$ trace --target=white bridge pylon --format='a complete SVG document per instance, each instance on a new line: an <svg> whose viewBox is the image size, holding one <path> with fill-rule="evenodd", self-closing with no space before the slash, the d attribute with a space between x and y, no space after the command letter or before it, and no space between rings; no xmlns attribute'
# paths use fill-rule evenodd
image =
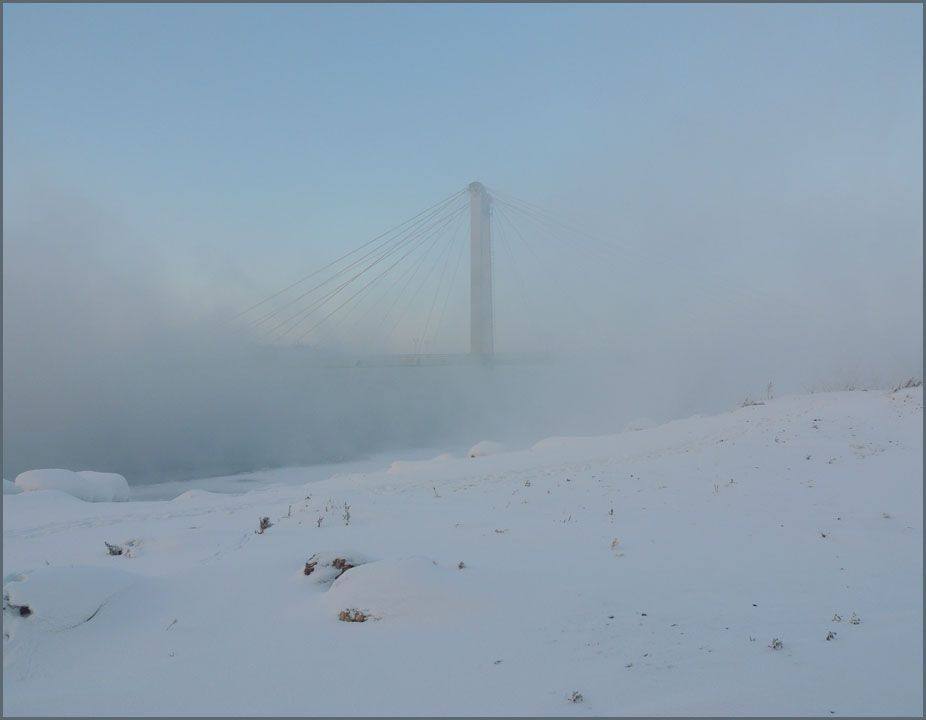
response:
<svg viewBox="0 0 926 720"><path fill-rule="evenodd" d="M491 199L484 186L478 182L473 182L468 186L470 205L470 354L485 357L494 355L494 321L491 236Z"/></svg>

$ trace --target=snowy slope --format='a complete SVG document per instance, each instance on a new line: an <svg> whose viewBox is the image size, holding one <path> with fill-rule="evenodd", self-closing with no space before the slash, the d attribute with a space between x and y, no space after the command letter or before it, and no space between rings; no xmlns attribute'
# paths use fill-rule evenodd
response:
<svg viewBox="0 0 926 720"><path fill-rule="evenodd" d="M195 489L170 501L88 503L53 490L4 495L4 714L228 714L552 715L665 714L707 715L834 714L918 715L922 713L922 390L918 388L889 393L872 391L787 397L713 417L697 417L604 438L550 438L527 450L396 462L374 472L346 474L306 485L269 487L234 496ZM362 623L337 620L344 609L358 609L370 618ZM357 564L335 580L334 557ZM262 515L274 523L262 535L255 532ZM108 555L104 542L121 545L123 555ZM309 576L303 570L314 553L318 563Z"/></svg>

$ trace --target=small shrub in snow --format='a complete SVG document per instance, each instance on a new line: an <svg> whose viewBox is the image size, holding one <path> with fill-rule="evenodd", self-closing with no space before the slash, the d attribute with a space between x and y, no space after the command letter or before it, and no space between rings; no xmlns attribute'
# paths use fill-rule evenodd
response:
<svg viewBox="0 0 926 720"><path fill-rule="evenodd" d="M338 620L346 622L364 622L368 620L368 615L358 609L346 609L339 612Z"/></svg>
<svg viewBox="0 0 926 720"><path fill-rule="evenodd" d="M273 525L273 524L267 516L260 518L259 523L259 527L256 533L259 534L263 534L267 529Z"/></svg>
<svg viewBox="0 0 926 720"><path fill-rule="evenodd" d="M914 388L922 386L923 382L921 379L911 378L903 382L891 389L895 393L903 389L907 389Z"/></svg>
<svg viewBox="0 0 926 720"><path fill-rule="evenodd" d="M783 645L782 641L778 638L774 638L769 645L769 648L773 650L778 650L782 649Z"/></svg>
<svg viewBox="0 0 926 720"><path fill-rule="evenodd" d="M108 543L104 541L104 544L106 547L109 555L114 556L119 556L123 555L124 550L121 546Z"/></svg>
<svg viewBox="0 0 926 720"><path fill-rule="evenodd" d="M835 639L837 634L833 631L829 630L831 631L827 631L825 638L826 641L831 641Z"/></svg>
<svg viewBox="0 0 926 720"><path fill-rule="evenodd" d="M568 698L569 701L573 703L580 703L584 701L584 697L581 693L577 691L573 691Z"/></svg>
<svg viewBox="0 0 926 720"><path fill-rule="evenodd" d="M464 562L462 561L461 560L458 564L458 569L462 570L463 569L466 567Z"/></svg>
<svg viewBox="0 0 926 720"><path fill-rule="evenodd" d="M314 581L324 584L329 584L354 567L364 564L365 560L357 556L338 555L328 552L314 553L304 564L303 573L306 577L312 575Z"/></svg>
<svg viewBox="0 0 926 720"><path fill-rule="evenodd" d="M754 400L747 395L741 403L739 407L747 407L760 405L764 405L765 403L761 401Z"/></svg>
<svg viewBox="0 0 926 720"><path fill-rule="evenodd" d="M351 517L350 510L350 505L345 501L342 516L345 526L349 526Z"/></svg>
<svg viewBox="0 0 926 720"><path fill-rule="evenodd" d="M854 625L858 625L862 622L861 621L858 615L854 612L853 612L850 617L848 621L850 624Z"/></svg>
<svg viewBox="0 0 926 720"><path fill-rule="evenodd" d="M317 528L320 528L322 525L324 517L323 515L319 515L316 521Z"/></svg>
<svg viewBox="0 0 926 720"><path fill-rule="evenodd" d="M834 613L834 615L832 619L833 622L841 622L842 618L838 613Z"/></svg>
<svg viewBox="0 0 926 720"><path fill-rule="evenodd" d="M21 617L29 617L33 612L29 606L24 604L20 605L12 603L8 594L4 592L3 599L3 610L12 612L12 613Z"/></svg>
<svg viewBox="0 0 926 720"><path fill-rule="evenodd" d="M339 572L335 579L336 579L355 566L354 564L343 558L335 558L331 564L332 567L339 571Z"/></svg>

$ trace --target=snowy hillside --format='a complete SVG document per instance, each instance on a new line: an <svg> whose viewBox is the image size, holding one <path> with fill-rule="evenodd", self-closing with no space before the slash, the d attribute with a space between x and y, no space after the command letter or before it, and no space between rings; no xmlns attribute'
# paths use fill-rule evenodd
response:
<svg viewBox="0 0 926 720"><path fill-rule="evenodd" d="M478 452L420 460L397 459L380 470L229 496L193 489L170 501L86 502L54 489L4 495L4 714L636 715L922 714L922 388L885 392L844 392L782 398L712 417L697 417L601 438L550 438L522 451L483 444ZM272 524L258 534L262 516Z"/></svg>

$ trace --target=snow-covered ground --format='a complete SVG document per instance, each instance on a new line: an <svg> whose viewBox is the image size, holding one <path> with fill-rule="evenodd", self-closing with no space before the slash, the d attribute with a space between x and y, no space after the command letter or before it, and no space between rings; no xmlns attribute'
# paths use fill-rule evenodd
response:
<svg viewBox="0 0 926 720"><path fill-rule="evenodd" d="M787 396L713 417L696 417L601 438L550 438L521 451L484 444L479 452L408 459L299 485L268 485L234 496L195 488L170 500L90 503L53 489L4 495L4 714L638 715L922 714L922 599L922 389ZM339 622L342 610L360 610L366 622ZM356 565L338 577L337 558ZM122 555L110 555L105 543L121 546ZM265 515L273 525L256 533Z"/></svg>

